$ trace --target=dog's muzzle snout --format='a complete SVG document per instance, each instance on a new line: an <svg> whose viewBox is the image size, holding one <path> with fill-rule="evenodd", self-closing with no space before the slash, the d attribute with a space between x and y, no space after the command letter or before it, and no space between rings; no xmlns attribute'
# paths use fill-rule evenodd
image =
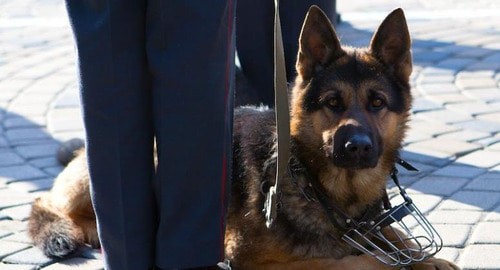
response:
<svg viewBox="0 0 500 270"><path fill-rule="evenodd" d="M347 154L354 158L358 158L359 159L367 157L371 152L373 150L373 146L372 141L366 134L357 134L353 136L346 142L344 146Z"/></svg>

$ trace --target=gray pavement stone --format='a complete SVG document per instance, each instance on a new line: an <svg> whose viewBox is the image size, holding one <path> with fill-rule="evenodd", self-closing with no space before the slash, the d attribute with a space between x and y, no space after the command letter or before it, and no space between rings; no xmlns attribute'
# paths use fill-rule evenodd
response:
<svg viewBox="0 0 500 270"><path fill-rule="evenodd" d="M435 110L442 109L442 105L439 104L431 101L429 99L420 97L422 98L417 98L413 100L412 107L412 112L414 113L426 111L430 111Z"/></svg>
<svg viewBox="0 0 500 270"><path fill-rule="evenodd" d="M447 109L461 113L462 113L475 116L478 115L488 113L500 112L500 105L495 105L489 104L482 102L467 102L469 103L451 104L446 106Z"/></svg>
<svg viewBox="0 0 500 270"><path fill-rule="evenodd" d="M477 150L481 148L479 145L456 140L442 139L438 137L430 140L418 142L409 145L405 149L410 151L420 149L427 149L432 151L439 152L447 154L451 156L460 156L471 152Z"/></svg>
<svg viewBox="0 0 500 270"><path fill-rule="evenodd" d="M13 233L27 229L27 223L25 222L14 220L0 220L0 230L4 230L9 231Z"/></svg>
<svg viewBox="0 0 500 270"><path fill-rule="evenodd" d="M500 201L500 193L496 192L478 191L460 191L443 201L443 203L437 209L444 210L458 210L487 211L492 210Z"/></svg>
<svg viewBox="0 0 500 270"><path fill-rule="evenodd" d="M437 138L445 140L455 140L467 142L471 142L482 139L488 138L492 135L491 134L483 132L476 131L470 130L462 130L454 132L439 135Z"/></svg>
<svg viewBox="0 0 500 270"><path fill-rule="evenodd" d="M463 187L469 180L464 178L459 178L441 177L433 176L431 175L423 178L417 181L417 182L410 186L408 192L415 190L422 193L426 194L430 194L447 196L451 195Z"/></svg>
<svg viewBox="0 0 500 270"><path fill-rule="evenodd" d="M420 85L416 88L422 93L428 95L438 94L453 93L458 93L459 89L453 84L447 83L436 83L434 84L428 83Z"/></svg>
<svg viewBox="0 0 500 270"><path fill-rule="evenodd" d="M0 189L0 209L16 206L28 203L30 203L33 199L30 195L23 192L21 192L8 188L4 189Z"/></svg>
<svg viewBox="0 0 500 270"><path fill-rule="evenodd" d="M433 209L442 201L442 197L434 195L419 193L421 194L412 194L411 197L413 201L420 211L424 214L426 214Z"/></svg>
<svg viewBox="0 0 500 270"><path fill-rule="evenodd" d="M500 221L500 205L495 208L495 209L490 212L486 214L485 221Z"/></svg>
<svg viewBox="0 0 500 270"><path fill-rule="evenodd" d="M469 178L470 179L480 175L486 172L486 169L477 167L471 166L452 164L439 169L433 173L434 175L439 176L446 177L450 177Z"/></svg>
<svg viewBox="0 0 500 270"><path fill-rule="evenodd" d="M25 161L24 159L14 152L12 151L0 151L0 167L7 166L23 164Z"/></svg>
<svg viewBox="0 0 500 270"><path fill-rule="evenodd" d="M14 264L10 264L0 263L0 269L5 270L35 270L39 267L32 265L28 265Z"/></svg>
<svg viewBox="0 0 500 270"><path fill-rule="evenodd" d="M465 224L474 225L479 222L483 214L483 211L476 211L454 210L436 210L429 213L428 219L431 224Z"/></svg>
<svg viewBox="0 0 500 270"><path fill-rule="evenodd" d="M28 235L26 231L22 231L15 233L3 238L2 239L2 240L7 241L22 243L32 245L32 241L30 237Z"/></svg>
<svg viewBox="0 0 500 270"><path fill-rule="evenodd" d="M4 241L3 239L0 239L0 260L7 256L26 249L29 248L29 245L21 243L12 242L8 241Z"/></svg>
<svg viewBox="0 0 500 270"><path fill-rule="evenodd" d="M500 173L495 173L497 174L488 174L482 175L472 181L464 187L464 190L475 190L480 191L478 190L487 191L496 191L500 192Z"/></svg>
<svg viewBox="0 0 500 270"><path fill-rule="evenodd" d="M24 205L16 206L0 210L0 213L7 215L10 218L14 220L19 220L23 221L28 219L31 211L31 204L26 204Z"/></svg>
<svg viewBox="0 0 500 270"><path fill-rule="evenodd" d="M407 133L410 134L414 132L423 133L425 133L434 136L442 135L443 134L458 131L460 130L460 128L449 125L442 123L431 122L413 118L409 123L409 129Z"/></svg>
<svg viewBox="0 0 500 270"><path fill-rule="evenodd" d="M44 178L47 176L45 173L38 169L29 165L15 165L17 166L0 167L0 179L4 179L8 182L13 182L17 181Z"/></svg>
<svg viewBox="0 0 500 270"><path fill-rule="evenodd" d="M63 167L59 165L60 166L48 167L43 169L46 173L55 177L60 174L60 172L65 168Z"/></svg>
<svg viewBox="0 0 500 270"><path fill-rule="evenodd" d="M462 93L466 96L472 99L481 100L485 102L495 102L500 101L500 92L499 88L489 88L485 89L479 89L463 91Z"/></svg>
<svg viewBox="0 0 500 270"><path fill-rule="evenodd" d="M470 245L465 248L463 253L459 260L458 265L465 270L472 269L479 269L483 270L496 269L496 270L500 269L500 256L496 256L496 254L500 254L500 245L496 244L497 245Z"/></svg>
<svg viewBox="0 0 500 270"><path fill-rule="evenodd" d="M499 153L492 151L483 150L479 150L461 157L456 160L456 164L462 165L467 165L479 167L484 168L490 168L500 164L500 157Z"/></svg>
<svg viewBox="0 0 500 270"><path fill-rule="evenodd" d="M35 145L21 146L15 147L15 149L23 158L28 159L38 158L51 156L55 155L56 152L59 146L59 144L55 142L50 143Z"/></svg>
<svg viewBox="0 0 500 270"><path fill-rule="evenodd" d="M457 103L468 102L477 100L477 98L472 96L467 96L461 93L457 94L453 93L451 94L447 94L431 95L426 97L433 101L440 104L452 104Z"/></svg>
<svg viewBox="0 0 500 270"><path fill-rule="evenodd" d="M477 117L477 119L486 121L499 122L500 120L500 112L498 112L494 113L482 114L475 117Z"/></svg>
<svg viewBox="0 0 500 270"><path fill-rule="evenodd" d="M24 117L18 116L16 117L10 117L5 119L3 123L4 127L7 129L28 128L38 128L43 127L46 125L45 121L46 121L45 117L41 116L30 117L30 119Z"/></svg>
<svg viewBox="0 0 500 270"><path fill-rule="evenodd" d="M483 89L485 88L496 87L496 83L494 79L490 77L491 78L485 77L480 77L472 78L474 77L468 78L462 78L458 77L455 83L459 88L464 90L475 89Z"/></svg>
<svg viewBox="0 0 500 270"><path fill-rule="evenodd" d="M30 164L35 167L39 168L43 168L50 167L59 166L60 164L57 160L55 156L56 155L52 156L38 158L35 158L29 161Z"/></svg>
<svg viewBox="0 0 500 270"><path fill-rule="evenodd" d="M15 253L4 258L3 262L7 263L16 264L20 264L37 265L42 267L51 264L55 262L55 260L47 257L37 248L34 247Z"/></svg>
<svg viewBox="0 0 500 270"><path fill-rule="evenodd" d="M422 163L437 166L443 166L451 163L455 159L451 155L444 153L427 149L420 149L416 147L411 148L412 144L405 147L403 151L400 151L400 155L402 159L409 161Z"/></svg>
<svg viewBox="0 0 500 270"><path fill-rule="evenodd" d="M9 184L9 188L20 191L25 192L34 192L39 191L48 190L53 186L54 180L53 178L45 178L47 179L34 180L24 181L20 181L14 182Z"/></svg>
<svg viewBox="0 0 500 270"><path fill-rule="evenodd" d="M500 222L481 222L475 228L470 240L470 243L475 244L496 244L500 243L500 234L498 233L500 228Z"/></svg>
<svg viewBox="0 0 500 270"><path fill-rule="evenodd" d="M75 257L77 258L72 258L58 262L54 263L42 269L45 270L69 270L76 269L95 270L99 270L104 269L104 264L102 260L99 260L83 258Z"/></svg>
<svg viewBox="0 0 500 270"><path fill-rule="evenodd" d="M103 259L103 257L102 253L100 249L94 249L87 246L82 248L81 248L78 253L78 256L90 259Z"/></svg>
<svg viewBox="0 0 500 270"><path fill-rule="evenodd" d="M456 262L459 255L459 249L451 247L443 247L435 256L435 257L443 259L445 259L452 262Z"/></svg>
<svg viewBox="0 0 500 270"><path fill-rule="evenodd" d="M496 122L480 120L474 120L472 121L462 122L458 123L454 123L454 126L464 129L468 129L477 131L482 132L491 133L495 133L500 132L500 123Z"/></svg>
<svg viewBox="0 0 500 270"><path fill-rule="evenodd" d="M473 119L470 114L459 112L452 112L448 110L444 109L440 109L442 110L437 110L421 112L415 114L416 119L424 119L428 121L432 121L441 123L450 124L460 122L469 121Z"/></svg>
<svg viewBox="0 0 500 270"><path fill-rule="evenodd" d="M39 128L21 128L23 129L19 129L7 130L5 133L8 140L12 142L24 142L29 141L35 139L49 139L50 135L46 133L45 129Z"/></svg>
<svg viewBox="0 0 500 270"><path fill-rule="evenodd" d="M443 246L450 247L464 247L468 237L471 230L471 226L467 225L457 224L436 224L434 226L437 231L443 239Z"/></svg>

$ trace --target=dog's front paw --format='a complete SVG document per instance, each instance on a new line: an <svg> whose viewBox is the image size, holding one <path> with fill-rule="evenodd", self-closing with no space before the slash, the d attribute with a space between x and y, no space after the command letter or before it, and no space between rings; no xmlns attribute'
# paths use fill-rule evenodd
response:
<svg viewBox="0 0 500 270"><path fill-rule="evenodd" d="M414 270L461 270L458 266L453 263L446 260L432 257L428 259L424 262L415 264L416 265L412 265L411 269Z"/></svg>

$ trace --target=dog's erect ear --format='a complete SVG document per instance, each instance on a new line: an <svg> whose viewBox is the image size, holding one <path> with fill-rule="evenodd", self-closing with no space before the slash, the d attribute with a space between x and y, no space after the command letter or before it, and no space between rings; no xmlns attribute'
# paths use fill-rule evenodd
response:
<svg viewBox="0 0 500 270"><path fill-rule="evenodd" d="M403 10L399 8L390 13L381 24L371 40L370 49L372 54L378 59L393 69L395 75L401 80L408 82L412 69L411 43L410 36Z"/></svg>
<svg viewBox="0 0 500 270"><path fill-rule="evenodd" d="M346 53L341 48L340 43L330 21L320 8L316 6L312 6L307 13L301 32L299 40L299 49L296 66L298 74L305 80L309 80L316 69L326 66L329 63Z"/></svg>

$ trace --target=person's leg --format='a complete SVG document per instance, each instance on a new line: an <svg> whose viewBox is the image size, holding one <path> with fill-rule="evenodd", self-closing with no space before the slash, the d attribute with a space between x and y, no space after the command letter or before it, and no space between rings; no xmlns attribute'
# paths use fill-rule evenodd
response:
<svg viewBox="0 0 500 270"><path fill-rule="evenodd" d="M173 1L151 0L148 9L147 42L148 59L153 73L153 94L155 129L157 139L158 161L158 176L160 189L159 200L160 223L156 240L156 258L157 266L163 269L176 268L184 268L214 265L224 257L223 244L225 225L225 216L229 183L231 156L234 62L234 0L204 1Z"/></svg>
<svg viewBox="0 0 500 270"><path fill-rule="evenodd" d="M274 39L274 2L267 0L239 0L237 10L237 49L242 71L250 83L257 91L260 101L266 105L274 106L274 83L273 79L274 73L273 65L274 61L274 53L273 49ZM280 16L282 30L287 76L288 81L292 82L296 75L295 66L296 58L298 50L298 39L304 18L308 10L311 5L317 5L322 8L329 17L333 18L335 14L335 2L331 0L302 0L298 1L280 1Z"/></svg>
<svg viewBox="0 0 500 270"><path fill-rule="evenodd" d="M153 129L151 111L150 75L147 71L145 45L145 18L146 6L144 1L131 0L89 1L76 1L68 0L67 5L77 44L81 85L81 91L84 119L87 136L87 149L93 201L98 223L98 228L107 270L132 270L147 269L154 266L155 235L157 222L152 185L153 163L152 159L153 145Z"/></svg>

